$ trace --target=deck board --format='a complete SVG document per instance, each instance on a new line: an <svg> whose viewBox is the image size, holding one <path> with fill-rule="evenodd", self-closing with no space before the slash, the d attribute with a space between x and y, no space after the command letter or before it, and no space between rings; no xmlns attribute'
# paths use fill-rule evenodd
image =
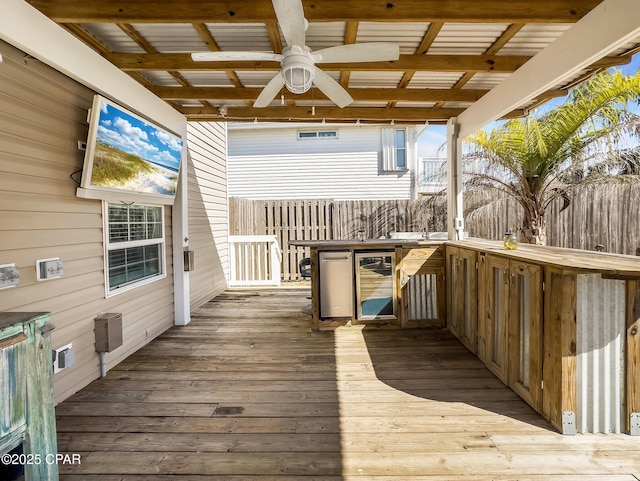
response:
<svg viewBox="0 0 640 481"><path fill-rule="evenodd" d="M59 452L81 454L81 465L60 465L61 481L333 481L342 480L395 481L545 481L640 481L640 438L623 435L592 435L562 436L493 375L445 330L344 327L331 331L310 332L310 316L305 313L308 290L230 290L193 312L192 324L175 327L111 370L104 379L97 380L56 407Z"/></svg>

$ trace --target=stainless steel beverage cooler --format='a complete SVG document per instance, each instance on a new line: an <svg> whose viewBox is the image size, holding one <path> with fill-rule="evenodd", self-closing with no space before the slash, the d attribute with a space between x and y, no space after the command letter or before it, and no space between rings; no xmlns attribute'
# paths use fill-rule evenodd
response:
<svg viewBox="0 0 640 481"><path fill-rule="evenodd" d="M353 277L353 253L349 251L319 251L320 307L320 318L329 318L352 317L354 312Z"/></svg>

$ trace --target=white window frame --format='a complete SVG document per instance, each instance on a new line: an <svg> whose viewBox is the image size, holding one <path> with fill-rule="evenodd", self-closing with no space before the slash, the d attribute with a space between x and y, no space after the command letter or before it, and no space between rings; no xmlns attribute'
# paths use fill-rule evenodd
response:
<svg viewBox="0 0 640 481"><path fill-rule="evenodd" d="M147 203L137 203L127 204L129 207L134 205L139 206L160 208L161 212L162 226L162 233L160 238L155 238L142 240L115 242L111 242L109 232L109 205L116 205L116 202L103 201L103 221L104 243L104 270L105 288L106 298L111 297L157 281L167 277L166 240L165 210L163 205ZM159 258L160 264L158 273L124 284L111 288L109 284L109 252L111 251L144 246L159 245Z"/></svg>
<svg viewBox="0 0 640 481"><path fill-rule="evenodd" d="M409 170L409 133L407 128L399 127L386 127L381 129L382 165L382 171L387 172L404 172ZM404 146L400 147L397 143L397 131L404 131ZM398 151L404 150L404 166L398 166Z"/></svg>
<svg viewBox="0 0 640 481"><path fill-rule="evenodd" d="M338 130L298 130L296 136L297 140L301 141L318 140L333 140L338 139ZM334 133L335 135L328 136L320 135L324 133ZM309 135L301 136L304 134L315 134L313 135Z"/></svg>

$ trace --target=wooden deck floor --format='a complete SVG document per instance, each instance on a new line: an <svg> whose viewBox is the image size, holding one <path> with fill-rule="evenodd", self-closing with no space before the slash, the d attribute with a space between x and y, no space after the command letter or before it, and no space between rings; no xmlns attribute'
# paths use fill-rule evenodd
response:
<svg viewBox="0 0 640 481"><path fill-rule="evenodd" d="M342 327L334 331L309 332L310 317L302 312L309 302L306 290L231 290L194 311L191 325L173 328L107 374L57 407L59 452L81 454L81 465L60 465L62 481L220 481L333 481L337 480L380 481L488 481L493 480L640 481L640 438L623 435L596 435L560 436L446 331L425 329L383 330Z"/></svg>

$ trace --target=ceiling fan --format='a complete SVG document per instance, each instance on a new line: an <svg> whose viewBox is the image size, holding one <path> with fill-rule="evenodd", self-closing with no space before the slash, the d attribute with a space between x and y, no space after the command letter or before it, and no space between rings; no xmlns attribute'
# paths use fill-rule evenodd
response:
<svg viewBox="0 0 640 481"><path fill-rule="evenodd" d="M192 53L192 60L197 61L229 61L233 60L276 61L281 62L281 70L265 87L252 105L257 108L267 107L284 86L293 94L300 94L309 90L313 84L341 109L354 101L349 93L333 78L317 67L315 63L340 63L390 61L399 59L399 47L397 43L389 42L374 42L344 45L326 48L313 52L305 44L305 33L309 23L304 17L302 0L272 0L274 10L287 45L281 54L265 52L238 52L234 51L220 52L200 52Z"/></svg>

